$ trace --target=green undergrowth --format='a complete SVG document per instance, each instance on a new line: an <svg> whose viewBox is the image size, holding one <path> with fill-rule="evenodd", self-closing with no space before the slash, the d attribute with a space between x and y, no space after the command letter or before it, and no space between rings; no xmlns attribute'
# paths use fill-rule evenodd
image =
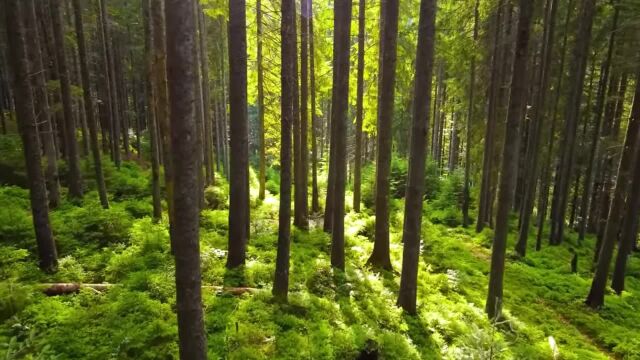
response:
<svg viewBox="0 0 640 360"><path fill-rule="evenodd" d="M392 200L391 229L391 254L394 271L377 273L365 265L372 248L374 218L369 208L358 214L350 212L345 216L347 272L333 271L329 261L330 236L314 228L307 232L294 229L292 235L289 302L285 304L274 301L271 292L276 257L278 198L269 191L265 200L257 200L257 182L252 173L251 235L245 267L232 271L225 269L228 225L227 197L228 187L224 181L207 190L206 208L201 213L201 255L204 309L210 359L354 359L364 352L377 352L380 359L554 359L550 341L555 344L558 359L640 358L640 279L640 259L630 259L626 291L621 297L608 293L605 307L597 313L582 305L590 284L593 238L578 247L572 233L564 245L535 251L531 243L526 259L518 259L509 249L505 278L504 320L492 324L483 313L489 269L491 230L479 234L457 226L460 220L457 208L460 186L459 173L441 178L424 211L422 252L418 282L418 315L409 317L395 306L401 267L402 199ZM7 359L177 359L177 336L174 271L166 219L155 225L149 217L151 212L145 170L131 162L119 169L108 169L106 180L118 190L110 192L111 208L102 210L91 185L83 204L64 203L50 215L60 255L59 272L49 276L38 271L27 191L17 187L0 186L0 355ZM115 283L108 291L81 290L78 294L46 298L38 284L53 282ZM223 287L251 287L251 292L235 295L219 290ZM579 254L578 274L570 273L571 248ZM276 184L278 178L271 173L268 180Z"/></svg>

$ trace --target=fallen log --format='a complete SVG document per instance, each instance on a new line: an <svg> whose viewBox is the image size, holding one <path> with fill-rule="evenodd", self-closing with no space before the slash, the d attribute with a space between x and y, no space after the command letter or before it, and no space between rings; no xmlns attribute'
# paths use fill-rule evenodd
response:
<svg viewBox="0 0 640 360"><path fill-rule="evenodd" d="M97 293L102 293L117 285L108 283L96 284L74 283L48 283L39 285L43 292L48 296L55 296L72 294L77 293L82 289L90 289ZM206 285L201 288L207 290L211 290L217 293L228 294L236 296L239 296L246 293L254 293L260 290L260 289L248 287L237 287L211 286Z"/></svg>

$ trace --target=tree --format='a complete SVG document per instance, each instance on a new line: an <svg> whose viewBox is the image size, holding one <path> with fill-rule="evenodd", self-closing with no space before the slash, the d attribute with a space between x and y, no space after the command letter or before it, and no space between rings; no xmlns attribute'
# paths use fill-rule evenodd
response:
<svg viewBox="0 0 640 360"><path fill-rule="evenodd" d="M615 187L606 222L596 268L591 287L585 303L592 308L600 308L604 303L604 295L612 257L618 240L618 235L622 222L624 208L629 200L627 196L632 176L633 168L637 162L640 145L640 100L640 70L637 77L634 103L628 126L622 154L618 168ZM623 253L629 250L621 246L618 251Z"/></svg>
<svg viewBox="0 0 640 360"><path fill-rule="evenodd" d="M71 88L64 43L64 36L63 21L59 1L51 0L51 6L53 25L53 30L56 46L56 56L60 80L65 127L65 149L67 153L67 157L69 169L69 197L76 199L81 199L83 195L83 189L76 135L76 127L74 121L72 106Z"/></svg>
<svg viewBox="0 0 640 360"><path fill-rule="evenodd" d="M204 14L200 5L197 3L197 18L199 31L200 65L200 71L202 80L203 113L204 129L204 156L206 180L206 185L212 185L215 180L215 174L213 170L213 140L212 135L213 133L211 115L211 110L209 74L209 60L206 40L207 38L207 28Z"/></svg>
<svg viewBox="0 0 640 360"><path fill-rule="evenodd" d="M294 169L296 174L295 185L295 198L294 225L302 229L308 229L308 143L307 139L308 127L308 50L309 29L308 27L309 21L309 0L302 0L300 20L301 28L300 62L301 68L300 74L301 78L300 85L300 111L299 118L296 116L295 120L299 120L299 126L298 131L293 135L297 138L298 146L294 149L298 151L298 164ZM297 57L294 62L297 64Z"/></svg>
<svg viewBox="0 0 640 360"><path fill-rule="evenodd" d="M82 15L82 9L80 0L73 0L73 5L75 21L76 35L80 60L82 82L85 111L87 119L86 119L90 136L90 145L94 164L94 168L100 201L103 208L107 209L109 206L104 176L102 169L101 159L98 142L96 121L94 115L94 109L93 98L91 93L90 76L88 66L87 54L84 33L84 29Z"/></svg>
<svg viewBox="0 0 640 360"><path fill-rule="evenodd" d="M9 56L13 77L13 86L15 93L15 108L24 151L29 192L33 224L36 238L40 268L46 272L54 272L57 268L57 252L49 220L47 196L44 178L40 164L40 147L30 82L29 78L30 72L24 28L24 9L19 0L4 0L6 15L5 20L8 42L11 49Z"/></svg>
<svg viewBox="0 0 640 360"><path fill-rule="evenodd" d="M367 264L387 270L391 270L391 264L389 252L389 198L390 174L392 151L392 138L391 134L394 111L394 98L397 52L398 17L399 5L398 0L387 0L381 4L380 51L380 74L378 86L378 121L377 126L378 132L377 141L376 180L375 213L376 212L374 249Z"/></svg>
<svg viewBox="0 0 640 360"><path fill-rule="evenodd" d="M415 68L412 123L410 164L406 194L403 231L403 261L400 287L397 304L410 314L416 314L418 263L419 265L422 215L426 152L426 147L428 135L431 100L431 93L434 57L436 0L421 0Z"/></svg>
<svg viewBox="0 0 640 360"><path fill-rule="evenodd" d="M244 0L229 2L229 84L230 122L230 151L234 154L230 158L230 194L229 217L229 251L227 261L227 268L235 268L245 263L246 249L249 238L249 173L248 150L247 79L246 9Z"/></svg>
<svg viewBox="0 0 640 360"><path fill-rule="evenodd" d="M499 188L495 233L493 241L488 295L485 310L491 320L500 316L502 303L505 254L509 222L509 213L512 206L514 195L513 191L517 175L518 153L515 149L518 145L518 140L521 122L523 118L524 105L526 104L526 85L530 31L534 6L534 1L522 0L519 3L519 17L512 79L511 84L511 92L508 111Z"/></svg>
<svg viewBox="0 0 640 360"><path fill-rule="evenodd" d="M266 165L265 125L265 118L264 114L265 110L264 99L264 76L263 53L263 35L262 12L262 7L261 0L257 0L256 5L257 42L257 52L258 90L258 111L260 130L259 128L260 140L259 177L259 198L263 200L265 199Z"/></svg>
<svg viewBox="0 0 640 360"><path fill-rule="evenodd" d="M352 1L348 0L334 0L334 67L332 96L331 117L335 132L332 137L334 148L331 154L335 168L335 176L332 191L333 200L332 225L331 263L333 267L344 271L345 266L344 243L344 230L346 171L346 137L348 117L349 71L349 59Z"/></svg>
<svg viewBox="0 0 640 360"><path fill-rule="evenodd" d="M552 205L550 241L552 245L560 244L563 239L565 220L565 216L568 200L570 180L573 167L577 128L584 82L594 14L595 10L595 0L587 0L582 3L579 26L573 53L573 58L569 81L571 85L569 92L565 110L565 127L562 134L559 152L559 163L555 181Z"/></svg>
<svg viewBox="0 0 640 360"><path fill-rule="evenodd" d="M166 40L168 89L170 102L172 157L176 172L174 173L175 189L173 201L175 209L171 234L175 260L179 347L181 359L207 359L206 337L201 300L201 278L199 244L199 221L198 158L192 155L197 151L195 141L196 135L195 108L195 76L194 71L197 65L193 56L195 44L195 21L192 0L167 0L165 11L167 34Z"/></svg>
<svg viewBox="0 0 640 360"><path fill-rule="evenodd" d="M311 108L311 119L312 123L311 128L312 140L311 138L312 146L312 212L317 214L320 210L318 184L317 178L318 168L317 133L318 129L316 107L316 92L315 69L315 56L314 37L312 0L309 0L309 12L310 16L309 21L309 34L310 74L310 86Z"/></svg>
<svg viewBox="0 0 640 360"><path fill-rule="evenodd" d="M362 146L363 108L364 86L364 70L365 22L366 0L359 0L358 23L358 46L357 79L356 115L355 141L353 197L353 210L360 213L361 191L361 178Z"/></svg>

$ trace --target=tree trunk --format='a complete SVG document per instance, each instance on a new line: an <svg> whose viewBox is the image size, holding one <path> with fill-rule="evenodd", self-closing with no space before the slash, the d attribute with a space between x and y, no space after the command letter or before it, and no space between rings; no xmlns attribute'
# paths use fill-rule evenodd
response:
<svg viewBox="0 0 640 360"><path fill-rule="evenodd" d="M294 225L301 229L308 229L308 142L307 140L308 128L308 48L309 0L301 0L301 6L300 25L301 23L300 38L301 42L300 65L301 69L300 73L301 79L300 83L299 116L294 119L299 120L298 133L293 135L297 138L298 145L296 148L298 151L298 165L294 169L297 176L295 188ZM299 100L296 96L296 102Z"/></svg>
<svg viewBox="0 0 640 360"><path fill-rule="evenodd" d="M515 151L518 144L519 130L522 119L526 97L526 85L530 30L534 6L534 2L529 0L520 0L520 11L517 31L516 48L512 73L511 92L508 110L503 157L499 189L495 231L493 242L490 274L489 281L489 288L485 310L491 320L500 316L502 307L504 266L507 238L509 223L509 213L511 209L514 196L513 190L517 175L518 151Z"/></svg>
<svg viewBox="0 0 640 360"><path fill-rule="evenodd" d="M106 0L99 0L100 4L100 10L101 28L103 44L103 49L106 67L106 72L105 76L108 77L110 103L111 109L110 113L111 115L110 123L111 127L111 150L115 165L119 168L121 164L120 145L120 111L119 96L115 66L115 57L111 32L109 16L106 5Z"/></svg>
<svg viewBox="0 0 640 360"><path fill-rule="evenodd" d="M244 264L247 244L249 239L249 177L248 144L247 84L247 57L246 26L246 12L244 0L236 0L229 3L230 16L229 21L229 72L230 132L230 151L234 154L230 158L230 183L229 230L229 250L226 268L235 268Z"/></svg>
<svg viewBox="0 0 640 360"><path fill-rule="evenodd" d="M476 81L476 67L475 63L476 59L474 54L472 52L470 62L469 98L469 102L465 135L466 146L465 147L465 162L464 177L463 200L462 210L463 216L463 227L468 227L470 223L469 213L470 201L470 181L471 159L471 146L472 136L471 131L474 114L475 105L474 100ZM474 47L476 46L479 32L479 10L480 0L476 0L474 12L474 24L473 37Z"/></svg>
<svg viewBox="0 0 640 360"><path fill-rule="evenodd" d="M316 113L316 97L315 74L315 54L314 41L313 18L312 0L309 0L309 12L310 16L309 21L309 35L310 57L310 82L311 104L311 119L312 123L311 128L312 140L312 212L316 213L320 212L318 183L317 179L318 171L318 154L317 133L319 125L317 123L318 117Z"/></svg>
<svg viewBox="0 0 640 360"><path fill-rule="evenodd" d="M604 295L611 261L616 244L618 241L618 236L622 222L623 214L627 201L627 196L634 166L637 162L638 154L638 150L640 147L640 100L640 71L638 71L635 94L635 99L630 118L623 150L618 169L615 188L609 210L606 224L604 231L596 269L594 275L590 291L585 303L592 308L600 308L604 303ZM619 252L627 253L626 248L620 247Z"/></svg>
<svg viewBox="0 0 640 360"><path fill-rule="evenodd" d="M560 158L558 170L555 181L552 206L550 243L555 246L563 241L564 234L565 216L568 201L569 189L574 160L576 137L586 66L595 10L595 0L586 0L582 4L579 27L575 44L569 82L571 86L568 97L565 112L565 127L562 134L559 152Z"/></svg>
<svg viewBox="0 0 640 360"><path fill-rule="evenodd" d="M211 99L209 77L209 61L207 45L207 30L206 19L201 6L197 4L197 18L199 29L200 64L201 80L203 103L203 118L204 124L203 128L204 134L204 161L206 185L213 185L215 178L215 174L213 170L213 149L211 109Z"/></svg>
<svg viewBox="0 0 640 360"><path fill-rule="evenodd" d="M530 223L538 179L539 168L538 161L540 150L540 140L542 133L546 102L546 94L548 90L550 74L551 62L553 58L553 43L555 31L555 22L558 4L556 0L548 0L545 9L545 24L543 36L543 40L540 69L537 77L538 87L537 95L535 98L535 107L533 113L533 120L531 139L526 154L525 161L527 170L524 175L524 185L525 185L522 208L522 213L520 219L520 228L516 250L520 256L525 256L528 242Z"/></svg>
<svg viewBox="0 0 640 360"><path fill-rule="evenodd" d="M101 159L98 142L96 120L95 122L93 99L91 92L90 78L84 33L84 29L82 15L82 9L80 0L73 0L73 5L75 20L76 35L80 60L82 82L85 110L90 139L90 145L93 158L94 168L100 201L103 208L107 209L109 207L104 176L102 169Z"/></svg>
<svg viewBox="0 0 640 360"><path fill-rule="evenodd" d="M392 153L392 127L394 108L395 72L397 56L397 47L399 0L387 0L381 4L380 51L380 63L378 89L378 113L377 117L378 143L376 178L375 213L375 234L374 249L367 263L375 267L387 270L392 270L389 251L389 204L390 172Z"/></svg>
<svg viewBox="0 0 640 360"><path fill-rule="evenodd" d="M53 24L53 29L56 46L56 55L60 79L63 109L65 120L66 141L65 148L67 152L67 156L69 169L69 196L73 199L82 199L83 195L83 190L76 136L75 125L73 119L71 89L64 45L64 31L62 23L62 16L60 8L60 4L57 0L52 0L51 5Z"/></svg>
<svg viewBox="0 0 640 360"><path fill-rule="evenodd" d="M175 214L173 219L171 235L175 259L179 349L181 359L207 359L206 335L204 325L201 295L201 278L199 240L199 218L198 159L195 155L198 150L194 141L197 135L194 104L195 100L195 74L196 64L193 56L195 44L195 24L193 0L167 0L165 11L167 34L166 38L168 90L170 101L172 163L175 167L174 180L176 185L173 199Z"/></svg>
<svg viewBox="0 0 640 360"><path fill-rule="evenodd" d="M360 212L361 192L362 143L363 111L364 83L364 70L365 22L366 0L359 0L358 41L357 85L356 110L355 146L355 154L353 192L353 208L355 212Z"/></svg>
<svg viewBox="0 0 640 360"><path fill-rule="evenodd" d="M419 266L422 213L424 190L425 165L430 113L432 78L434 59L436 0L421 0L420 15L416 56L413 101L413 119L412 119L410 164L406 194L403 231L403 261L400 287L397 304L410 314L416 314L418 264Z"/></svg>
<svg viewBox="0 0 640 360"><path fill-rule="evenodd" d="M259 198L263 200L265 199L266 167L266 155L265 134L264 111L265 113L264 98L264 80L263 49L263 37L262 10L261 0L256 0L257 46L258 95L259 137L260 141L259 160Z"/></svg>
<svg viewBox="0 0 640 360"><path fill-rule="evenodd" d="M348 118L349 71L351 18L352 0L334 0L334 74L331 118L335 131L332 141L334 148L331 154L334 159L335 175L333 190L333 207L331 257L331 263L334 268L344 271L345 267L344 236L345 197L346 177L346 141Z"/></svg>
<svg viewBox="0 0 640 360"><path fill-rule="evenodd" d="M194 35L195 43L193 56L196 67L194 70L195 94L196 134L196 154L198 161L198 181L199 201L201 210L205 206L204 191L206 181L204 169L205 160L204 141L205 111L204 107L203 92L201 77L200 51L198 38L199 38L197 25L198 11L198 1L193 1L193 11L196 24L194 28Z"/></svg>
<svg viewBox="0 0 640 360"><path fill-rule="evenodd" d="M157 128L155 109L156 100L154 88L152 70L154 61L151 47L153 43L153 32L150 15L152 0L143 0L143 18L145 37L144 41L145 59L145 85L147 102L146 119L150 142L150 151L152 179L152 192L153 218L155 222L159 222L162 217L162 210L160 184L160 161L159 157L160 151L158 147L159 143Z"/></svg>
<svg viewBox="0 0 640 360"><path fill-rule="evenodd" d="M5 0L5 6L6 16L5 21L9 48L13 50L9 54L13 77L13 86L15 93L15 103L20 135L22 139L30 199L33 224L36 238L40 268L46 272L54 272L57 268L57 252L51 229L48 212L47 195L44 178L40 164L40 147L29 77L30 73L25 32L23 27L24 19L19 0Z"/></svg>
<svg viewBox="0 0 640 360"><path fill-rule="evenodd" d="M274 297L286 301L288 296L289 274L290 242L291 214L291 199L292 129L294 113L293 105L296 100L294 96L294 63L296 56L295 13L295 0L281 0L281 40L281 84L282 88L281 105L281 115L280 182L280 193L278 239L276 265L273 292Z"/></svg>

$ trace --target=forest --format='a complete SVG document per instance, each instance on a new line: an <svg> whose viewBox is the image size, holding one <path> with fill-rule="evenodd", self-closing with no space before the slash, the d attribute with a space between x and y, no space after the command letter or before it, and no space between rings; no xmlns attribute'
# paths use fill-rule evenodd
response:
<svg viewBox="0 0 640 360"><path fill-rule="evenodd" d="M0 358L8 360L102 359L466 359L640 359L640 0L0 0Z"/></svg>

